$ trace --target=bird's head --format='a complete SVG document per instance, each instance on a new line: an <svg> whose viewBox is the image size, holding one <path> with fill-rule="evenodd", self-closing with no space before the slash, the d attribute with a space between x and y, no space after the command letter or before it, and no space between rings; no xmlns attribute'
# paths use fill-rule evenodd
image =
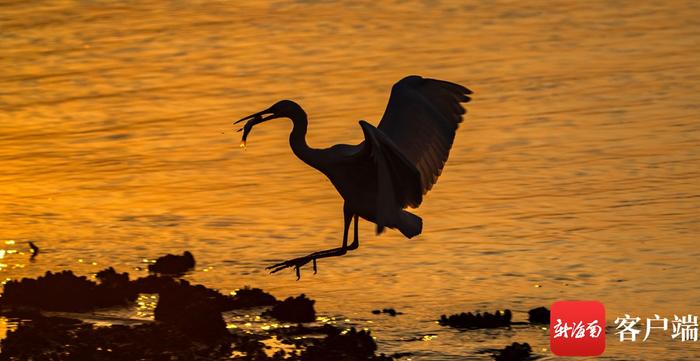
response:
<svg viewBox="0 0 700 361"><path fill-rule="evenodd" d="M305 115L303 110L296 102L289 100L281 100L265 110L247 116L233 123L237 124L243 121L248 120L243 127L237 131L243 131L243 135L241 145L244 148L246 144L246 140L248 135L252 129L253 126L271 119L280 118L294 118L301 115Z"/></svg>

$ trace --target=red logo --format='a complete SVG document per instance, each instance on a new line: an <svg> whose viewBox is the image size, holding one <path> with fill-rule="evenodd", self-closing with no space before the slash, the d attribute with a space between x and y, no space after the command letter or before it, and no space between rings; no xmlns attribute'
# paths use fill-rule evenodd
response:
<svg viewBox="0 0 700 361"><path fill-rule="evenodd" d="M597 301L558 301L551 305L550 330L550 349L556 356L599 356L605 351L605 309L603 304Z"/></svg>

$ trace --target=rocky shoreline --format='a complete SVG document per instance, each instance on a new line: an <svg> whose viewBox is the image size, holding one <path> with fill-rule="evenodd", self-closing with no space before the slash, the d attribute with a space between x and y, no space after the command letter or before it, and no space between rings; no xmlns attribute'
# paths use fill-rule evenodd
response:
<svg viewBox="0 0 700 361"><path fill-rule="evenodd" d="M377 345L369 330L344 329L328 324L317 326L308 325L316 320L315 302L303 294L281 300L258 288L245 287L230 295L178 278L180 271L169 274L159 272L131 280L128 273L120 273L110 267L95 274L97 282L69 271L49 272L35 279L10 280L5 284L0 303L0 315L20 321L17 329L9 332L1 342L0 360L60 360L244 360L265 361L276 360L309 361L343 360L386 361L410 356L410 353L386 355L377 352ZM87 313L100 309L132 306L140 294L158 294L158 301L153 313L155 321L146 321L133 325L118 325L100 326L75 318L50 316L51 312ZM287 323L284 328L272 329L262 335L227 326L221 312L249 309L264 309L259 316ZM471 328L510 327L511 311L491 313L442 316L439 323L445 326ZM492 355L496 360L517 361L533 358L529 345L514 343L501 350L493 350ZM273 349L263 342L274 337L286 347ZM380 312L393 316L402 314L388 308ZM537 309L535 316L543 319L543 309Z"/></svg>
<svg viewBox="0 0 700 361"><path fill-rule="evenodd" d="M151 275L132 280L127 273L118 273L111 267L97 273L95 283L84 276L75 276L72 271L48 272L39 278L6 282L0 302L0 315L25 320L0 343L2 350L0 360L189 360L318 360L392 360L392 357L376 353L377 346L369 331L343 330L330 325L315 328L304 327L302 323L315 321L314 301L302 295L281 301L260 289L247 287L237 291L235 295L225 295L216 290L165 275ZM122 307L134 302L141 293L158 293L158 302L154 312L155 322L146 322L132 326L116 325L101 327L73 318L45 316L46 311L56 311L84 313L107 307ZM227 328L222 312L253 307L270 307L262 315L282 321L300 324L274 334L282 342L291 346L293 351L277 350L272 353L262 341L266 337ZM316 336L305 338L299 342L301 334Z"/></svg>

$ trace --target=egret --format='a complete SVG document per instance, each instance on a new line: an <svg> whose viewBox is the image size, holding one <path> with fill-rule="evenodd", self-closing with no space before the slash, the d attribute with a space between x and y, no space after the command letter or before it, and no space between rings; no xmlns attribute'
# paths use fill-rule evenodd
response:
<svg viewBox="0 0 700 361"><path fill-rule="evenodd" d="M298 280L301 267L313 261L313 273L317 273L317 259L340 256L359 247L358 232L358 221L359 217L376 224L376 233L381 234L385 227L399 230L405 236L410 238L422 233L422 219L404 209L408 207L416 208L421 204L423 196L432 188L446 163L456 132L465 111L461 104L470 101L470 90L460 85L446 81L414 76L405 77L394 85L383 117L377 127L363 120L359 121L365 140L357 145L338 144L326 149L310 148L305 139L308 123L307 114L298 104L290 100L281 100L267 109L240 119L233 124L245 121L241 146L245 147L247 137L254 125L276 118L290 118L293 124L289 139L292 151L300 160L324 174L329 179L343 199L344 229L341 247L316 252L275 264L267 268L272 274L294 266ZM348 245L348 234L351 221L355 221L353 242Z"/></svg>

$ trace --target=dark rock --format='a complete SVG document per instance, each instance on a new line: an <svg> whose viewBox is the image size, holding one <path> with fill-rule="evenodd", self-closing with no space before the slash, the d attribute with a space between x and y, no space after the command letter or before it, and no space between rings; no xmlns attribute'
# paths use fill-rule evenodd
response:
<svg viewBox="0 0 700 361"><path fill-rule="evenodd" d="M235 295L225 295L213 289L200 285L191 285L187 280L177 280L168 276L149 275L149 276L140 278L132 282L135 289L140 293L160 293L164 290L180 285L187 285L203 295L211 298L222 312L236 309L274 305L277 300L274 296L258 288L251 288L247 286L236 291Z"/></svg>
<svg viewBox="0 0 700 361"><path fill-rule="evenodd" d="M145 277L141 277L137 279L132 282L132 287L139 293L159 293L163 290L172 287L177 286L180 282L168 276L149 275Z"/></svg>
<svg viewBox="0 0 700 361"><path fill-rule="evenodd" d="M276 337L281 343L294 346L297 350L302 350L310 346L317 344L321 338L341 332L337 327L329 324L317 325L305 325L300 323L286 327L275 328L270 330L269 334Z"/></svg>
<svg viewBox="0 0 700 361"><path fill-rule="evenodd" d="M2 310L2 316L13 319L20 320L31 320L44 317L40 311L36 307L32 307L14 306L11 308L7 308Z"/></svg>
<svg viewBox="0 0 700 361"><path fill-rule="evenodd" d="M269 331L270 334L277 336L281 340L293 338L296 339L305 339L296 336L309 335L325 336L339 332L336 326L328 324L318 325L305 325L300 323L295 325L291 325L288 327L284 327L274 328Z"/></svg>
<svg viewBox="0 0 700 361"><path fill-rule="evenodd" d="M283 301L278 301L271 310L264 312L263 315L270 316L275 318L281 321L301 323L302 322L314 322L316 315L313 305L315 301L309 299L302 293L299 297L289 297Z"/></svg>
<svg viewBox="0 0 700 361"><path fill-rule="evenodd" d="M388 314L393 317L395 317L397 315L397 311L395 309L391 308L384 308L382 311L383 313Z"/></svg>
<svg viewBox="0 0 700 361"><path fill-rule="evenodd" d="M154 273L179 276L182 275L195 267L195 260L193 256L189 251L185 251L182 255L176 255L168 254L158 258L154 264L148 266L148 270Z"/></svg>
<svg viewBox="0 0 700 361"><path fill-rule="evenodd" d="M19 281L9 280L4 286L4 291L0 302L0 306L4 309L16 307L34 307L42 310L76 312L83 312L90 311L96 308L124 305L135 300L137 296L136 292L128 286L128 274L124 283L124 274L118 275L113 269L102 271L103 281L99 285L83 276L75 276L70 270L57 273L48 272L43 276L34 279L24 278Z"/></svg>
<svg viewBox="0 0 700 361"><path fill-rule="evenodd" d="M206 291L204 286L192 286L185 282L180 284L160 290L158 303L154 311L155 319L172 325L186 335L194 339L210 342L216 341L228 335L225 322L222 317L221 312L214 293Z"/></svg>
<svg viewBox="0 0 700 361"><path fill-rule="evenodd" d="M106 361L127 360L178 360L195 361L236 359L255 361L336 361L389 361L394 359L383 355L375 355L377 346L370 333L353 329L342 331L330 325L311 327L297 326L294 335L308 333L321 334L326 337L290 337L306 339L309 343L304 351L298 350L287 353L281 349L271 356L267 354L268 349L262 341L266 336L257 335L240 332L219 339L215 342L202 343L200 339L193 338L171 322L156 322L132 326L116 325L105 327L98 327L76 320L51 317L40 317L32 321L20 324L16 330L8 332L7 337L0 342L3 351L0 360L70 361L85 360L102 360ZM232 357L232 349L245 354Z"/></svg>
<svg viewBox="0 0 700 361"><path fill-rule="evenodd" d="M472 314L471 312L467 313L455 314L448 317L446 315L442 315L439 321L440 324L444 326L449 326L459 328L489 328L506 327L511 324L512 314L510 310L507 309L503 312L497 310L494 314L488 313L490 312Z"/></svg>
<svg viewBox="0 0 700 361"><path fill-rule="evenodd" d="M387 314L393 317L403 314L402 312L397 312L395 309L391 308L385 308L381 310L377 309L372 311L373 314L380 314L382 313Z"/></svg>
<svg viewBox="0 0 700 361"><path fill-rule="evenodd" d="M529 318L528 319L530 323L537 324L550 324L550 312L547 308L543 307L538 307L528 311Z"/></svg>
<svg viewBox="0 0 700 361"><path fill-rule="evenodd" d="M94 360L112 361L123 360L219 360L227 359L231 353L228 343L206 344L194 341L169 324L161 323L150 323L133 326L116 325L107 327L98 327L75 320L44 317L20 325L16 330L8 332L7 337L0 342L2 349L0 360L28 360L41 361Z"/></svg>
<svg viewBox="0 0 700 361"><path fill-rule="evenodd" d="M0 299L0 310L3 315L17 319L20 326L0 342L0 361L29 359L37 361L92 360L213 360L236 359L268 361L339 360L388 361L391 357L374 354L377 347L369 332L352 329L344 332L331 325L285 327L263 334L252 334L240 331L232 333L228 330L220 312L227 310L272 305L272 309L265 313L282 321L299 323L315 321L314 301L303 295L278 301L271 295L257 288L244 287L232 295L226 295L201 285L192 285L187 281L161 275L150 275L130 282L128 273L119 273L111 267L96 273L97 283L83 276L76 276L70 271L55 273L48 272L40 278L6 282L4 293ZM134 326L117 325L98 327L74 319L44 316L41 311L85 312L100 307L123 305L134 301L139 293L158 293L159 299L154 314L156 321ZM269 356L269 347L262 343L271 334L278 336L282 342L296 346L290 353L280 350ZM393 316L399 312L388 308L382 311ZM232 350L240 351L244 355L231 355ZM298 337L311 334L317 337Z"/></svg>
<svg viewBox="0 0 700 361"><path fill-rule="evenodd" d="M194 339L170 323L150 323L133 326L118 325L106 327L97 327L77 320L49 318L44 317L30 322L21 324L17 330L9 332L7 338L0 342L3 352L0 360L21 360L30 359L38 361L95 360L222 360L231 358L232 349L246 354L239 359L259 361L277 361L285 359L291 361L326 361L333 360L356 361L390 361L394 358L375 354L377 347L369 332L352 329L344 332L330 325L306 329L302 326L298 331L302 334L306 331L325 334L323 338L306 338L310 343L304 351L298 351L285 355L284 351L277 351L273 356L268 356L261 336L240 332L213 343L201 343L198 339Z"/></svg>
<svg viewBox="0 0 700 361"><path fill-rule="evenodd" d="M286 353L284 350L277 350L272 356L268 356L268 354L270 347L260 341L267 339L267 336L257 335L241 331L233 332L232 339L232 349L245 354L245 356L237 357L233 358L237 360L256 361L280 361L284 360L291 361L294 359L285 357Z"/></svg>
<svg viewBox="0 0 700 361"><path fill-rule="evenodd" d="M113 287L124 286L129 284L129 274L125 272L126 273L117 273L113 267L110 267L96 273L96 277L100 282L102 284L107 285Z"/></svg>
<svg viewBox="0 0 700 361"><path fill-rule="evenodd" d="M286 360L293 361L343 360L352 361L388 361L394 358L383 355L375 355L377 346L369 331L358 331L353 328L344 331L330 324L326 324L319 326L308 326L300 324L294 326L275 329L270 333L283 343L295 346L297 350L305 350L300 353L290 354Z"/></svg>
<svg viewBox="0 0 700 361"><path fill-rule="evenodd" d="M520 361L529 359L531 355L531 346L527 343L519 343L515 342L510 345L499 351L499 353L494 355L495 361Z"/></svg>
<svg viewBox="0 0 700 361"><path fill-rule="evenodd" d="M298 359L302 361L325 361L330 360L361 361L389 361L394 359L382 354L378 356L375 353L377 346L369 331L357 331L353 328L346 332L342 332L338 329L332 328L332 332L315 344L310 346L302 353Z"/></svg>
<svg viewBox="0 0 700 361"><path fill-rule="evenodd" d="M191 285L188 281L153 275L130 281L127 273L118 273L111 267L97 273L98 283L74 275L69 271L53 274L49 272L43 277L8 282L6 293L0 301L3 306L16 306L3 311L5 315L21 320L19 327L0 342L0 361L29 359L37 361L98 360L210 360L239 359L254 361L299 361L338 360L389 361L391 357L375 354L377 347L369 332L352 330L344 332L331 325L307 326L300 325L277 329L267 334L252 334L240 331L229 333L221 314L221 310L275 304L268 314L278 319L291 322L309 322L315 320L314 302L302 295L281 301L259 289L246 287L232 295L225 295L201 285ZM158 293L160 297L154 313L156 322L132 326L119 325L99 327L73 319L43 316L38 310L60 310L81 311L134 298L139 293ZM269 356L269 348L262 341L275 334L282 342L295 346L291 352L280 350ZM243 353L232 357L231 349ZM311 334L316 337L302 337Z"/></svg>
<svg viewBox="0 0 700 361"><path fill-rule="evenodd" d="M102 307L121 306L135 301L139 293L156 293L161 294L170 290L185 287L192 300L195 296L199 299L206 298L218 312L257 306L267 306L275 304L276 300L273 296L257 288L246 287L238 291L234 296L222 294L215 290L199 285L192 285L184 280L177 280L167 276L150 275L130 282L128 273L118 273L111 267L97 273L98 284L82 276L76 276L70 271L55 273L48 272L43 276L36 279L25 278L20 281L8 281L4 287L4 292L0 300L0 308L4 314L14 309L33 309L49 311L86 312Z"/></svg>
<svg viewBox="0 0 700 361"><path fill-rule="evenodd" d="M124 305L135 300L139 294L133 287L129 279L129 273L118 273L111 267L108 268L97 273L96 277L99 281L98 289L100 301L101 304L108 305Z"/></svg>
<svg viewBox="0 0 700 361"><path fill-rule="evenodd" d="M227 296L231 299L226 302L226 310L274 305L277 301L275 297L259 288L250 288L249 286L245 286L244 288L237 290L233 296Z"/></svg>

